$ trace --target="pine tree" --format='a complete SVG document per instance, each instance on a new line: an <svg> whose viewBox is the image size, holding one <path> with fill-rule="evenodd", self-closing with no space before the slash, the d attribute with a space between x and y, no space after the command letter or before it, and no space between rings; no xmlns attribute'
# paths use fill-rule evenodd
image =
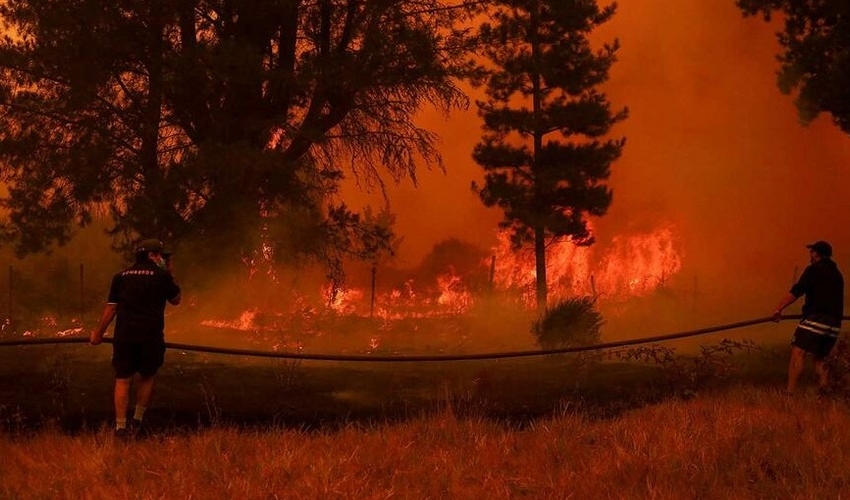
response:
<svg viewBox="0 0 850 500"><path fill-rule="evenodd" d="M605 183L610 174L610 166L621 154L625 139L604 139L614 124L626 118L627 109L613 111L606 95L597 89L606 80L619 46L617 40L594 51L588 38L595 28L611 19L616 9L616 4L600 9L594 0L502 0L495 3L491 13L492 23L484 23L479 32L486 62L480 65L476 84L485 86L487 101L478 103L485 133L473 153L474 160L485 170L485 185L475 187L486 206L497 206L505 212L502 227L511 229L513 242L518 247L533 241L535 253L537 283L536 290L538 313L545 312L547 302L545 247L554 240L567 237L575 244L588 245L594 242L585 217L604 215L612 200L612 192Z"/></svg>
<svg viewBox="0 0 850 500"><path fill-rule="evenodd" d="M773 14L780 14L784 24L783 30L777 33L777 38L783 51L778 57L781 67L778 73L778 86L782 92L788 94L795 93L799 117L803 123L809 123L823 112L830 114L834 123L844 132L850 135L850 2L842 0L737 0L737 4L747 16L761 14L769 22Z"/></svg>

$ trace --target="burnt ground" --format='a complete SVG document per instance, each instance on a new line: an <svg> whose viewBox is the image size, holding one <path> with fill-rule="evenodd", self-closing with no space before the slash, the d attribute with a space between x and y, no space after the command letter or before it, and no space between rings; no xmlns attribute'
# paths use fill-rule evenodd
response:
<svg viewBox="0 0 850 500"><path fill-rule="evenodd" d="M418 363L341 363L274 361L222 355L201 355L169 350L158 380L154 404L145 417L152 427L162 429L192 429L209 425L274 426L321 429L345 425L370 425L419 417L448 408L457 414L496 419L519 425L563 411L578 412L592 418L609 418L628 410L670 398L688 398L700 392L717 390L732 384L762 385L781 388L785 375L787 346L752 351L736 350L719 356L682 358L652 361L653 354L645 351L641 361L618 359L582 359L566 356L493 361ZM111 421L112 375L109 346L64 345L0 348L0 425L8 431L26 430L47 425L58 426L70 432L97 428Z"/></svg>

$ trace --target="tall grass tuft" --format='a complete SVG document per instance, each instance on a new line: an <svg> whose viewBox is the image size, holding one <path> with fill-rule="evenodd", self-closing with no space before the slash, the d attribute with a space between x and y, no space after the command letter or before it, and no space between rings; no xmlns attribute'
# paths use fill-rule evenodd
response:
<svg viewBox="0 0 850 500"><path fill-rule="evenodd" d="M548 310L545 315L533 324L532 330L540 347L545 349L592 345L601 342L601 328L604 322L602 315L595 307L595 300L590 297L576 297L563 300Z"/></svg>

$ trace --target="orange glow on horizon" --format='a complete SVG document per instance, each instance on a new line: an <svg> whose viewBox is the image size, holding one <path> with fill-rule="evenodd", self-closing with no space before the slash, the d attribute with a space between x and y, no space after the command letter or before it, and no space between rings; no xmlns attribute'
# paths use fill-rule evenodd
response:
<svg viewBox="0 0 850 500"><path fill-rule="evenodd" d="M628 138L623 157L612 165L613 205L606 216L595 220L598 254L618 253L618 235L653 231L670 220L676 224L678 246L687 258L675 266L690 276L706 276L703 282L727 288L716 280L732 276L747 278L782 274L782 280L800 262L802 246L810 240L825 239L833 241L839 260L850 259L850 236L840 228L850 225L850 139L823 117L805 128L799 124L792 97L781 94L776 85L778 45L774 34L781 26L764 23L760 18L744 18L733 2L637 0L619 3L618 14L593 37L600 42L618 38L622 47L604 89L615 107L629 106L631 116L613 129L612 136ZM420 124L441 135L446 171L419 171L417 187L408 181L386 188L390 207L397 216L397 231L404 238L398 265L413 266L437 242L456 236L487 249L497 243L495 228L502 213L485 207L469 188L471 181L481 181L481 170L471 159L472 149L481 136L480 121L473 104L468 110L453 112L448 120L435 111L423 111ZM364 194L350 182L341 194L351 207L383 204L382 194ZM599 290L609 289L597 270ZM470 91L472 100L481 97L477 91Z"/></svg>

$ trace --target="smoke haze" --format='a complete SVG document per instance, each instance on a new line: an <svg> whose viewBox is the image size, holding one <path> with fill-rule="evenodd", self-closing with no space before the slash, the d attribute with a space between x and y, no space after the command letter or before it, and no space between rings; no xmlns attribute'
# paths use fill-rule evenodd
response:
<svg viewBox="0 0 850 500"><path fill-rule="evenodd" d="M672 221L678 229L684 265L678 279L679 287L693 287L693 280L706 295L720 294L730 301L753 301L757 310L770 308L791 280L795 267L808 264L804 245L820 238L833 242L839 263L850 262L850 238L846 229L850 212L850 139L833 126L826 115L805 128L799 124L792 97L781 94L776 85L777 23L769 26L759 18L744 19L732 0L630 0L620 3L617 16L595 36L600 42L619 38L622 47L606 88L614 106L629 106L631 118L615 127L613 135L628 137L623 158L612 166L613 204L607 216L595 222L600 247L619 232L647 229ZM480 169L471 160L471 150L482 134L474 105L467 111L453 113L447 120L433 112L422 113L422 125L440 133L447 172L420 172L418 188L409 182L389 188L389 203L398 216L397 230L404 236L400 260L413 265L437 241L456 236L486 247L493 246L500 212L485 208L470 190L470 182L481 178ZM350 204L381 203L379 195L369 197L349 188L344 192Z"/></svg>
<svg viewBox="0 0 850 500"><path fill-rule="evenodd" d="M606 216L593 222L600 251L610 246L614 237L674 224L683 268L670 283L671 296L639 300L626 314L615 305L603 306L609 338L628 337L768 313L789 286L795 271L808 264L804 245L820 238L833 242L838 263L846 272L850 267L850 137L841 133L825 115L806 128L799 124L792 97L780 94L776 84L778 46L774 33L779 27L755 18L744 19L732 0L623 0L614 19L594 36L600 43L618 38L623 46L605 89L615 107L629 106L630 118L615 127L612 134L628 138L623 157L612 166L613 205ZM439 134L446 172L419 170L417 187L408 180L388 187L387 199L397 218L397 232L404 238L395 267L415 268L438 242L455 237L488 250L497 243L496 231L501 212L484 207L469 185L483 178L470 156L481 135L480 122L473 104L469 110L452 113L447 119L434 111L422 111L421 125ZM76 263L108 253L109 241L98 228L82 232L88 242L66 251L69 286L75 286ZM233 297L246 297L255 287L229 275L203 306L232 318L239 311L227 309ZM115 256L90 264L86 282L89 294L104 297L110 274L120 265ZM381 193L365 193L349 180L340 197L354 209L384 203ZM317 292L313 283L299 275L279 284L276 297L257 290L256 295L272 305L298 287ZM43 259L31 262L25 272L34 276L43 270ZM193 315L192 299L172 319ZM178 255L175 261L185 269L192 256ZM360 270L360 287L368 286L368 274ZM492 350L491 338L487 343L473 350ZM472 100L480 95L470 89ZM225 285L231 279L240 285ZM643 325L638 331L628 325Z"/></svg>

